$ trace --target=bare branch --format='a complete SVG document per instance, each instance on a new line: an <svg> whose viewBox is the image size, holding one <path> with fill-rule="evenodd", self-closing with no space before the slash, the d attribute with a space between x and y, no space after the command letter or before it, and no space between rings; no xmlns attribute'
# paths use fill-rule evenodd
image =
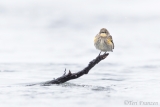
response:
<svg viewBox="0 0 160 107"><path fill-rule="evenodd" d="M66 76L66 70L65 68L64 74L60 77L56 79L51 80L43 83L43 85L56 84L58 84L63 83L72 79L75 79L80 77L85 74L89 74L88 73L90 70L92 68L102 60L104 60L109 54L110 53L105 53L102 55L100 55L96 57L96 58L89 62L88 66L84 68L84 69L80 71L75 73L71 73L70 69L69 72Z"/></svg>

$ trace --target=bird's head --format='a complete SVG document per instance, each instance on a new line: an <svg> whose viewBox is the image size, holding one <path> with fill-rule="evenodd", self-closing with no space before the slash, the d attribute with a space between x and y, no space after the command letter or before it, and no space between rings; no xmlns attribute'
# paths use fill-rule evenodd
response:
<svg viewBox="0 0 160 107"><path fill-rule="evenodd" d="M101 37L105 37L110 35L107 29L106 28L102 28L99 33Z"/></svg>
<svg viewBox="0 0 160 107"><path fill-rule="evenodd" d="M102 34L100 33L104 33L109 34L108 30L106 28L102 28L99 33Z"/></svg>

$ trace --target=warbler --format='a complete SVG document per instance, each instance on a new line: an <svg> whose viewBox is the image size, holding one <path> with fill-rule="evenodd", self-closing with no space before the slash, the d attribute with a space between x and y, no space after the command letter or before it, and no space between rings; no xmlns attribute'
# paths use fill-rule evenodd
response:
<svg viewBox="0 0 160 107"><path fill-rule="evenodd" d="M106 52L104 53L111 51L109 52L113 52L114 46L113 40L112 37L109 32L106 28L102 28L99 33L95 36L94 41L94 45L96 48L96 49L100 50L99 56L101 53L102 52Z"/></svg>

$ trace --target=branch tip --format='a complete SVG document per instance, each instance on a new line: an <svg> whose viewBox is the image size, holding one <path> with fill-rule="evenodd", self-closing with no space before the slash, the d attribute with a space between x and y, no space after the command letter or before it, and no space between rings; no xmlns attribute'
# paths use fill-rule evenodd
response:
<svg viewBox="0 0 160 107"><path fill-rule="evenodd" d="M70 70L69 71L68 75L71 75L72 74Z"/></svg>

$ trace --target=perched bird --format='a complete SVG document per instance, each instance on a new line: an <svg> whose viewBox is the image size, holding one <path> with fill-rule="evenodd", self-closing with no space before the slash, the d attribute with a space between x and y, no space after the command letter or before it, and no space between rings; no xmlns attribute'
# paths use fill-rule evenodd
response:
<svg viewBox="0 0 160 107"><path fill-rule="evenodd" d="M102 28L99 33L95 36L94 41L94 45L96 48L96 49L100 50L99 56L100 55L102 51L106 53L108 51L113 52L114 46L113 40L112 37L106 28Z"/></svg>

